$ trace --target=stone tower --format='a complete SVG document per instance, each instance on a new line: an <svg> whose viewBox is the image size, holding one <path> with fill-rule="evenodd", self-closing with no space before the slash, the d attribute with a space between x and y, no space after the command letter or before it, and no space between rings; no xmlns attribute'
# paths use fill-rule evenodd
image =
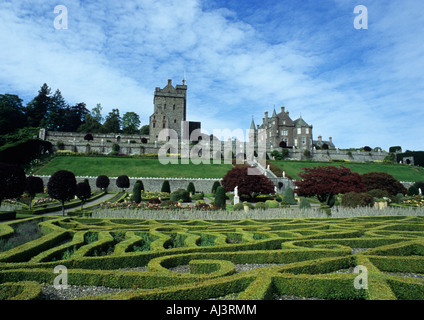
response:
<svg viewBox="0 0 424 320"><path fill-rule="evenodd" d="M184 79L182 85L176 85L176 88L172 84L172 80L168 78L168 84L161 90L158 86L155 90L153 104L154 102L154 112L150 117L149 125L150 125L149 137L151 142L157 141L160 130L168 128L176 131L180 140L181 134L181 122L186 120L187 98L186 100L187 88Z"/></svg>

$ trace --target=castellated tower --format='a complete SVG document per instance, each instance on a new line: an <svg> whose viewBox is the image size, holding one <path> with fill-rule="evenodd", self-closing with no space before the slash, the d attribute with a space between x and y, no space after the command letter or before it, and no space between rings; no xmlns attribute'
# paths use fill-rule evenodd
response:
<svg viewBox="0 0 424 320"><path fill-rule="evenodd" d="M153 104L154 102L154 112L150 117L149 126L150 124L150 131L149 136L151 142L157 141L159 133L162 129L170 128L176 131L180 140L181 136L181 122L186 121L187 95L187 87L184 79L182 85L176 85L176 88L172 84L172 80L168 78L168 84L161 90L158 86L155 90Z"/></svg>

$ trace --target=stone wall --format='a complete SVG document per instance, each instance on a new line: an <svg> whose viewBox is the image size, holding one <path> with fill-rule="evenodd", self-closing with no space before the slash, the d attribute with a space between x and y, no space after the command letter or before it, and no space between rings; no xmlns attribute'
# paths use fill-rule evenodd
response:
<svg viewBox="0 0 424 320"><path fill-rule="evenodd" d="M310 159L314 161L330 161L331 159L342 160L347 160L351 162L379 161L384 160L388 153L381 151L372 151L368 152L364 151L347 151L335 149L336 150L312 150ZM307 160L307 158L304 154L304 150L289 149L289 155L286 159L301 160Z"/></svg>
<svg viewBox="0 0 424 320"><path fill-rule="evenodd" d="M170 184L171 192L176 190L179 188L187 189L188 184L192 181L194 185L197 192L210 193L213 185L215 181L220 181L220 179L201 179L179 178L149 178L129 177L130 183L130 187L126 191L131 193L135 182L138 180L142 181L146 192L160 192L162 185L165 180L168 180ZM96 181L97 177L76 177L77 183L84 181L84 178L88 180L91 188L93 191L98 189L96 186ZM118 192L122 190L116 186L117 177L109 177L110 183L108 189L109 192ZM46 187L50 176L38 176L43 179L44 184Z"/></svg>

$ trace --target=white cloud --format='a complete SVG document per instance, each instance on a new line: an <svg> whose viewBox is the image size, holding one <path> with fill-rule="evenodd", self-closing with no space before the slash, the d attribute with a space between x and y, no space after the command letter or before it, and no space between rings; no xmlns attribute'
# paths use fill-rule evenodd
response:
<svg viewBox="0 0 424 320"><path fill-rule="evenodd" d="M129 2L109 1L88 2L74 1L63 1L68 8L68 30L54 30L53 25L53 8L57 3L47 1L40 5L34 1L8 1L0 10L0 42L7 45L0 51L0 91L16 93L28 97L34 96L44 81L54 89L59 88L69 103L86 102L90 109L101 102L105 113L118 106L121 111L137 111L145 124L153 109L152 100L155 86L164 87L168 78L179 84L186 71L188 86L188 120L202 121L202 126L211 132L213 128L249 128L252 114L256 123L260 123L264 110L272 111L274 103L278 111L283 103L295 119L302 113L303 118L314 126L314 135L333 136L333 140L342 147L362 146L366 144L386 148L397 143L415 149L420 148L419 132L421 125L416 119L422 118L423 82L421 71L424 65L423 46L416 31L423 28L422 5L412 1L391 4L384 7L378 2L363 1L369 8L369 30L361 32L353 29L353 14L354 2L326 1L319 5L289 1L271 3L270 7L261 6L252 10L220 8L219 3L205 9L205 4L195 0L181 1L165 1L142 0Z"/></svg>

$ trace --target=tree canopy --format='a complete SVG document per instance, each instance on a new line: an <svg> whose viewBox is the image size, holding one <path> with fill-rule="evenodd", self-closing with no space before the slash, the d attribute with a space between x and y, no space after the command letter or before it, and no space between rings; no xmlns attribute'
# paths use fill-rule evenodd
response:
<svg viewBox="0 0 424 320"><path fill-rule="evenodd" d="M228 192L233 191L237 186L239 195L246 195L252 198L257 194L261 193L266 194L275 193L274 186L273 182L265 176L256 172L258 174L253 174L252 170L257 170L257 169L245 166L241 167L236 167L228 171L226 175L222 179L221 183L227 193Z"/></svg>
<svg viewBox="0 0 424 320"><path fill-rule="evenodd" d="M294 182L296 187L295 192L300 196L317 196L319 201L330 206L334 205L334 195L338 194L342 194L350 192L364 192L366 191L364 183L363 183L360 175L343 166L316 166L318 167L304 168L304 172L302 172L298 175L302 178Z"/></svg>
<svg viewBox="0 0 424 320"><path fill-rule="evenodd" d="M65 170L61 170L54 173L50 178L47 185L47 191L50 197L55 199L61 201L62 205L62 213L64 216L64 202L72 199L76 194L76 181L75 176L72 172Z"/></svg>

